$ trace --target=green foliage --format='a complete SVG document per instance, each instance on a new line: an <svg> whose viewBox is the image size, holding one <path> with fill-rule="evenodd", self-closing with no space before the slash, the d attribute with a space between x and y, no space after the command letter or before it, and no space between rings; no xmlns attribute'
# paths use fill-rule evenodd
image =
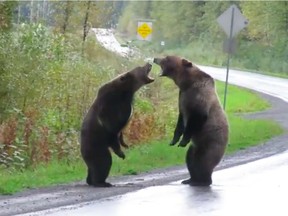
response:
<svg viewBox="0 0 288 216"><path fill-rule="evenodd" d="M0 4L0 32L9 30L12 26L13 11L17 4L17 2L9 1L1 1Z"/></svg>
<svg viewBox="0 0 288 216"><path fill-rule="evenodd" d="M119 69L119 64L125 66L125 61L115 57L109 64L102 61L104 56L110 60L112 55L98 46L84 47L86 59L81 57L79 46L81 39L70 36L65 39L61 34L51 32L51 30L41 24L22 24L17 31L0 35L0 60L3 64L1 68L0 109L0 166L12 169L25 169L42 162L47 163L55 159L70 162L79 157L78 140L78 132L84 115L95 97L100 85L116 75L115 68ZM91 44L90 36L87 45Z"/></svg>
<svg viewBox="0 0 288 216"><path fill-rule="evenodd" d="M150 17L150 12L151 4L153 4L149 1L143 1L139 2L134 1L136 2L129 2L129 3L124 10L124 12L120 18L119 21L119 26L122 32L129 35L130 37L135 35L136 30L137 26L137 20L144 19L142 18L149 19Z"/></svg>
<svg viewBox="0 0 288 216"><path fill-rule="evenodd" d="M143 44L135 43L143 50L151 49L157 52L164 53L179 54L190 57L190 59L200 64L209 64L221 66L226 65L226 55L223 51L223 41L227 37L215 19L231 5L236 4L249 21L248 27L240 32L237 36L237 49L230 66L246 69L267 72L287 74L288 44L287 25L288 3L284 1L261 1L255 2L241 1L154 1L147 7L148 2L129 2L123 14L120 19L118 29L124 33L125 37L135 38L137 19L138 14L144 15L148 18L153 20L153 38L152 42ZM165 41L165 47L160 47L160 41ZM142 13L137 9L142 8ZM145 10L150 12L145 14ZM133 17L133 19L128 18Z"/></svg>

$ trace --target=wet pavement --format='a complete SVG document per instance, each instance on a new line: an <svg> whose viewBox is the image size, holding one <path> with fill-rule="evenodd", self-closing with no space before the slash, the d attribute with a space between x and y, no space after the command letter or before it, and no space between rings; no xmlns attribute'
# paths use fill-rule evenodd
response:
<svg viewBox="0 0 288 216"><path fill-rule="evenodd" d="M155 215L159 214L172 215L197 215L244 215L273 215L288 215L288 204L286 210L282 200L286 201L288 190L284 183L287 182L287 153L267 159L269 162L254 162L248 165L240 165L256 160L285 152L288 148L288 104L283 101L288 101L288 80L277 78L237 71L232 70L229 80L233 83L241 85L276 96L277 98L258 93L272 104L272 108L266 111L244 115L249 118L264 118L274 120L281 124L286 131L283 135L274 138L256 146L239 151L231 155L226 155L217 167L213 177L214 183L211 188L192 188L188 186L181 185L178 181L189 177L183 158L183 166L155 170L133 176L109 177L109 181L117 185L117 187L109 188L90 188L83 181L70 184L54 186L48 188L32 189L9 196L0 196L0 216L21 215L36 215L43 210L40 214L61 215L87 215L92 214L97 216L132 215L132 209L139 215ZM217 79L225 79L225 69L211 68L204 69ZM58 210L66 209L63 213Z"/></svg>
<svg viewBox="0 0 288 216"><path fill-rule="evenodd" d="M288 174L287 170L288 164L288 151L284 153L242 165L218 171L213 174L214 184L210 187L192 187L185 185L181 185L180 181L170 183L166 185L150 187L123 195L86 203L79 205L39 212L31 215L77 216L82 215L88 216L92 215L103 216L136 216L158 215L173 216L200 215L219 216L268 215L286 216L288 213L287 196L288 198Z"/></svg>
<svg viewBox="0 0 288 216"><path fill-rule="evenodd" d="M288 79L281 78L268 76L260 74L230 69L229 72L228 83L233 84L250 89L267 94L272 96L277 97L287 102L288 102ZM199 66L201 69L209 74L215 79L222 81L226 80L226 68L218 68L206 66Z"/></svg>

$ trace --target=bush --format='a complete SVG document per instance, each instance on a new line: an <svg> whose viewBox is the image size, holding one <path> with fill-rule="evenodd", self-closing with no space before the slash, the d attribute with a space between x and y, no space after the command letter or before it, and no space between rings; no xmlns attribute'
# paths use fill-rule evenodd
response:
<svg viewBox="0 0 288 216"><path fill-rule="evenodd" d="M94 37L89 37L82 54L81 39L69 34L65 38L60 34L54 33L48 28L40 24L25 25L19 26L18 31L0 35L0 62L4 64L0 69L1 84L0 93L1 100L0 105L1 109L0 130L0 166L12 169L25 169L43 163L48 163L55 160L65 161L69 163L80 157L79 148L79 132L83 117L96 96L98 88L104 83L113 78L118 73L126 71L140 62L132 63L105 50L97 44ZM164 127L159 124L159 120L153 112L154 108L149 98L149 88L141 89L135 102L135 116L127 128L128 140L133 144L152 138L160 137ZM106 60L113 59L113 61Z"/></svg>

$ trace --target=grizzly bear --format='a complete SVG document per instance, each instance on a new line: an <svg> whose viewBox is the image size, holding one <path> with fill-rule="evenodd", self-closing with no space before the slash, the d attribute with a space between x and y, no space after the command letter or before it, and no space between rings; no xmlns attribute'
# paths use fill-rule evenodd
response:
<svg viewBox="0 0 288 216"><path fill-rule="evenodd" d="M94 102L90 108L83 121L81 131L81 154L88 168L88 174L86 180L87 184L97 187L108 187L112 186L110 183L106 182L106 178L108 177L112 163L112 158L109 149L110 147L118 157L124 159L125 155L121 149L121 146L127 147L123 139L122 130L127 124L132 113L132 106L134 93L141 87L154 81L149 75L152 65L148 63L142 67L137 67L130 71L120 75L104 85L98 90L98 94Z"/></svg>
<svg viewBox="0 0 288 216"><path fill-rule="evenodd" d="M214 168L220 161L223 156L228 140L229 129L227 119L223 109L219 101L215 88L215 84L213 78L209 75L202 71L196 66L189 61L176 56L168 56L164 58L154 58L154 63L158 64L162 70L161 76L167 77L173 80L180 90L179 95L179 115L173 138L170 145L174 145L182 138L178 146L185 147L191 140L193 144L189 146L186 156L186 162L190 175L189 179L182 181L183 184L189 184L192 186L208 186L212 184L212 180L211 176Z"/></svg>

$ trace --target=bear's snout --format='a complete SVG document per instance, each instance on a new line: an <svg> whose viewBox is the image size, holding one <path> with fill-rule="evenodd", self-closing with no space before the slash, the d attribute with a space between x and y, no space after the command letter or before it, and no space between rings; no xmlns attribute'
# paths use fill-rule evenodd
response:
<svg viewBox="0 0 288 216"><path fill-rule="evenodd" d="M152 68L152 65L149 63L147 63L146 66L148 71L150 72Z"/></svg>
<svg viewBox="0 0 288 216"><path fill-rule="evenodd" d="M153 63L154 63L158 65L160 65L161 59L159 58L154 58Z"/></svg>

